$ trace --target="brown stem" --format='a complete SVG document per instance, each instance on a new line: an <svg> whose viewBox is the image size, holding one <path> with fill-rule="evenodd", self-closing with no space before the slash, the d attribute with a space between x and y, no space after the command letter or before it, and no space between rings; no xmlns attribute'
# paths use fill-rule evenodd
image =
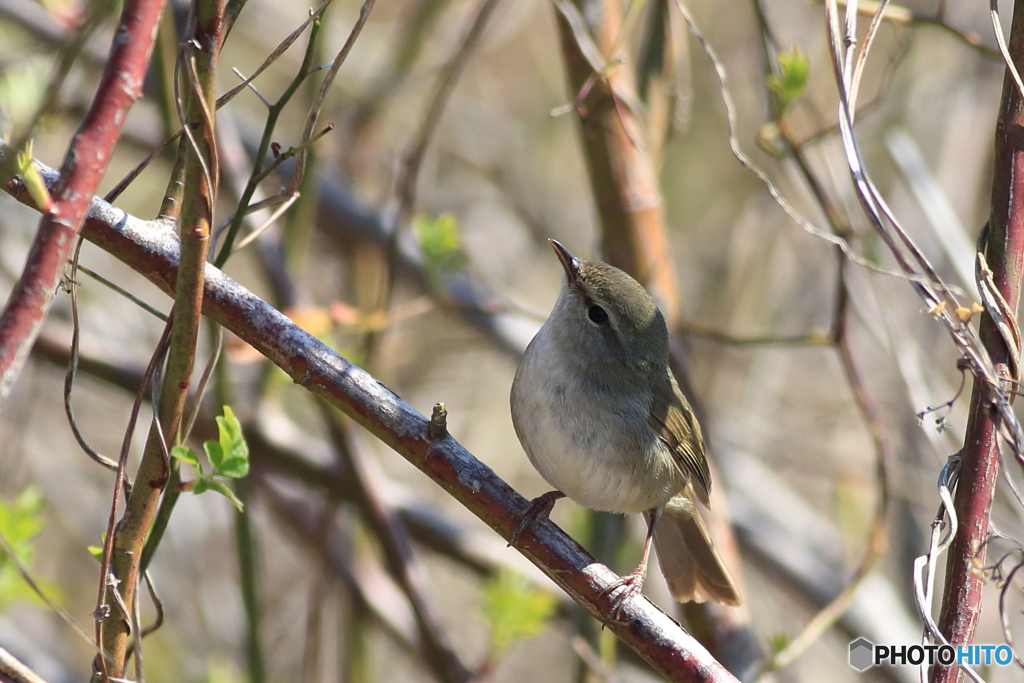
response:
<svg viewBox="0 0 1024 683"><path fill-rule="evenodd" d="M976 567L984 565L992 502L999 468L998 419L990 407L990 390L981 379L975 381L954 504L960 523L949 552L939 629L953 646L972 642L981 611L982 578ZM1024 125L1024 107L1011 75L1007 72L1004 81L1002 100L996 130L991 209L986 255L996 285L1012 311L1017 311L1024 258L1024 146L1021 135ZM1007 350L990 316L986 313L981 319L980 336L1000 375L1008 376ZM1018 71L1024 69L1024 0L1015 0L1008 50ZM936 666L931 673L931 683L954 683L959 675L958 667Z"/></svg>
<svg viewBox="0 0 1024 683"><path fill-rule="evenodd" d="M115 536L110 564L129 614L133 613L143 552L161 496L170 476L169 450L176 442L192 375L202 303L206 259L218 176L218 168L213 129L216 65L223 33L224 0L196 3L194 37L185 43L180 59L188 88L186 136L182 144L187 146L181 222L180 277L176 283L174 316L171 325L166 373L161 387L158 410L159 429L155 423L150 432L136 478L136 486L129 497ZM103 632L103 646L113 660L106 677L122 678L131 634L125 619L115 619Z"/></svg>

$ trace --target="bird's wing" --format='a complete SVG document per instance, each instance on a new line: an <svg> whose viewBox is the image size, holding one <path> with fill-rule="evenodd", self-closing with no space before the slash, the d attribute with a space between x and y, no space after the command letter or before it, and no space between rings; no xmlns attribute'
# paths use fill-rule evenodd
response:
<svg viewBox="0 0 1024 683"><path fill-rule="evenodd" d="M678 469L694 483L694 489L703 504L708 506L711 481L700 427L690 406L674 382L670 382L664 391L655 391L649 423L661 439L668 447Z"/></svg>

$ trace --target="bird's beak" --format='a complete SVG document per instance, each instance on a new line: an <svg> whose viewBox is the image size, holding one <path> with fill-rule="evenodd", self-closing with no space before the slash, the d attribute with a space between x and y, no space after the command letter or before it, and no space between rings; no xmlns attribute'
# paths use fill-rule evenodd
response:
<svg viewBox="0 0 1024 683"><path fill-rule="evenodd" d="M573 284L576 282L580 265L580 261L575 257L561 244L557 240L548 239L554 250L565 271L569 284Z"/></svg>

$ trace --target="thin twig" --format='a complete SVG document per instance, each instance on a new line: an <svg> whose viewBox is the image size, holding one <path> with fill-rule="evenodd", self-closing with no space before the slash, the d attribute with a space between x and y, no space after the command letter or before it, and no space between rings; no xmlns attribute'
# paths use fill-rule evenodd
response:
<svg viewBox="0 0 1024 683"><path fill-rule="evenodd" d="M117 463L102 455L91 446L84 437L75 418L71 400L71 395L77 373L80 343L80 327L78 298L77 294L78 286L76 279L79 258L84 239L79 236L66 281L66 285L70 294L72 314L72 336L70 356L64 383L63 399L65 412L74 437L86 454L97 463L109 470L117 471Z"/></svg>
<svg viewBox="0 0 1024 683"><path fill-rule="evenodd" d="M218 110L229 102L252 83L270 66L289 49L292 44L298 39L308 26L320 17L333 0L325 0L317 9L311 12L309 18L285 38L250 76L218 98L216 104ZM104 199L112 204L117 198L166 147L184 134L184 129L179 129L176 133L162 142L153 150L108 192Z"/></svg>
<svg viewBox="0 0 1024 683"><path fill-rule="evenodd" d="M738 125L735 105L728 84L728 78L724 65L714 49L703 35L688 9L682 0L675 0L677 6L684 17L690 30L712 62L720 84L720 94L726 107L730 147L734 157L763 183L776 203L802 228L808 233L840 248L848 259L870 271L903 279L914 281L917 277L906 273L883 268L854 252L845 238L819 228L797 211L763 170L743 151L737 135Z"/></svg>
<svg viewBox="0 0 1024 683"><path fill-rule="evenodd" d="M479 42L489 19L500 0L482 0L474 19L451 58L447 61L438 78L435 90L427 106L416 135L403 154L402 162L395 180L396 204L387 221L389 236L386 249L388 270L378 297L378 310L385 314L390 308L398 271L400 238L411 222L416 202L416 191L421 165L445 108L462 71ZM377 335L372 331L364 337L364 352L367 356L373 348Z"/></svg>
<svg viewBox="0 0 1024 683"><path fill-rule="evenodd" d="M401 229L409 224L416 201L416 189L420 168L427 149L458 79L469 58L477 46L489 19L500 0L483 0L474 19L455 52L446 64L438 78L435 91L428 105L415 137L405 153L395 184L398 204L396 225L392 237L392 243L396 243Z"/></svg>
<svg viewBox="0 0 1024 683"><path fill-rule="evenodd" d="M6 683L46 683L45 680L3 648L0 648L0 679Z"/></svg>
<svg viewBox="0 0 1024 683"><path fill-rule="evenodd" d="M84 273L101 284L110 289L159 320L163 322L168 322L168 315L150 305L126 289L120 286L89 268L80 264L76 264L76 269Z"/></svg>
<svg viewBox="0 0 1024 683"><path fill-rule="evenodd" d="M115 528L128 454L135 427L147 385L155 378L163 361L170 332L170 322L168 322L151 358L142 382L138 388L120 450L110 513L105 534L101 564L99 592L96 609L94 613L96 636L95 646L102 652L106 652L104 645L104 622L110 611L106 598L115 537ZM108 677L107 662L105 657L94 663L103 678ZM110 651L111 663L117 669L119 660Z"/></svg>
<svg viewBox="0 0 1024 683"><path fill-rule="evenodd" d="M359 16L349 34L344 45L333 61L325 76L310 108L297 147L301 150L297 156L294 171L286 189L282 190L282 194L289 195L298 192L304 174L309 152L305 146L312 138L322 108L328 92L337 74L347 57L366 22L374 5L375 0L364 0Z"/></svg>
<svg viewBox="0 0 1024 683"><path fill-rule="evenodd" d="M280 116L295 93L311 72L319 34L323 19L318 17L312 24L306 49L301 63L296 74L277 101L272 104L267 103L268 112L262 135L249 179L239 198L236 210L229 226L220 252L214 262L221 268L233 252L233 244L240 229L247 210L260 181L265 177L263 166ZM279 194L281 197L296 196L296 192Z"/></svg>
<svg viewBox="0 0 1024 683"><path fill-rule="evenodd" d="M871 46L877 34L877 30L881 25L884 12L890 0L881 0L872 19L857 58L853 73L849 99L852 110L856 113L857 96L863 72Z"/></svg>
<svg viewBox="0 0 1024 683"><path fill-rule="evenodd" d="M702 324L689 321L682 321L676 325L678 329L688 334L723 344L742 347L749 346L830 346L835 342L829 333L823 332L812 332L807 334L788 336L764 336L742 337L736 336L723 332Z"/></svg>
<svg viewBox="0 0 1024 683"><path fill-rule="evenodd" d="M999 51L1008 72L1011 76L1019 94L1024 100L1024 82L1015 64L1012 56L1004 38L1002 25L998 15L998 0L990 0L990 16L995 37L998 45Z"/></svg>
<svg viewBox="0 0 1024 683"><path fill-rule="evenodd" d="M75 620L74 616L48 595L42 589L22 562L4 534L0 531L0 542L7 556L23 579L33 592L52 611L91 647L95 648L95 642L85 629ZM102 654L101 650L97 650L97 655Z"/></svg>

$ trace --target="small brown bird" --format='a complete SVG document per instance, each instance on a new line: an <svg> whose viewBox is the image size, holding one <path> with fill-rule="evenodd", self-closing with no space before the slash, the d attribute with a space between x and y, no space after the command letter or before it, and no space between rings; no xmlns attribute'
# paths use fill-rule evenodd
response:
<svg viewBox="0 0 1024 683"><path fill-rule="evenodd" d="M669 341L665 320L648 292L628 274L606 263L582 261L572 256L560 243L551 241L567 277L549 318L530 343L520 363L511 389L511 410L516 433L531 462L554 490L533 500L513 539L537 520L547 516L558 499L566 496L587 508L625 514L644 513L648 528L641 564L612 588L626 587L614 600L611 619L626 599L642 590L652 538L671 593L679 602L712 600L727 605L740 605L739 594L711 539L694 501L708 505L711 482L700 428L669 367Z"/></svg>

